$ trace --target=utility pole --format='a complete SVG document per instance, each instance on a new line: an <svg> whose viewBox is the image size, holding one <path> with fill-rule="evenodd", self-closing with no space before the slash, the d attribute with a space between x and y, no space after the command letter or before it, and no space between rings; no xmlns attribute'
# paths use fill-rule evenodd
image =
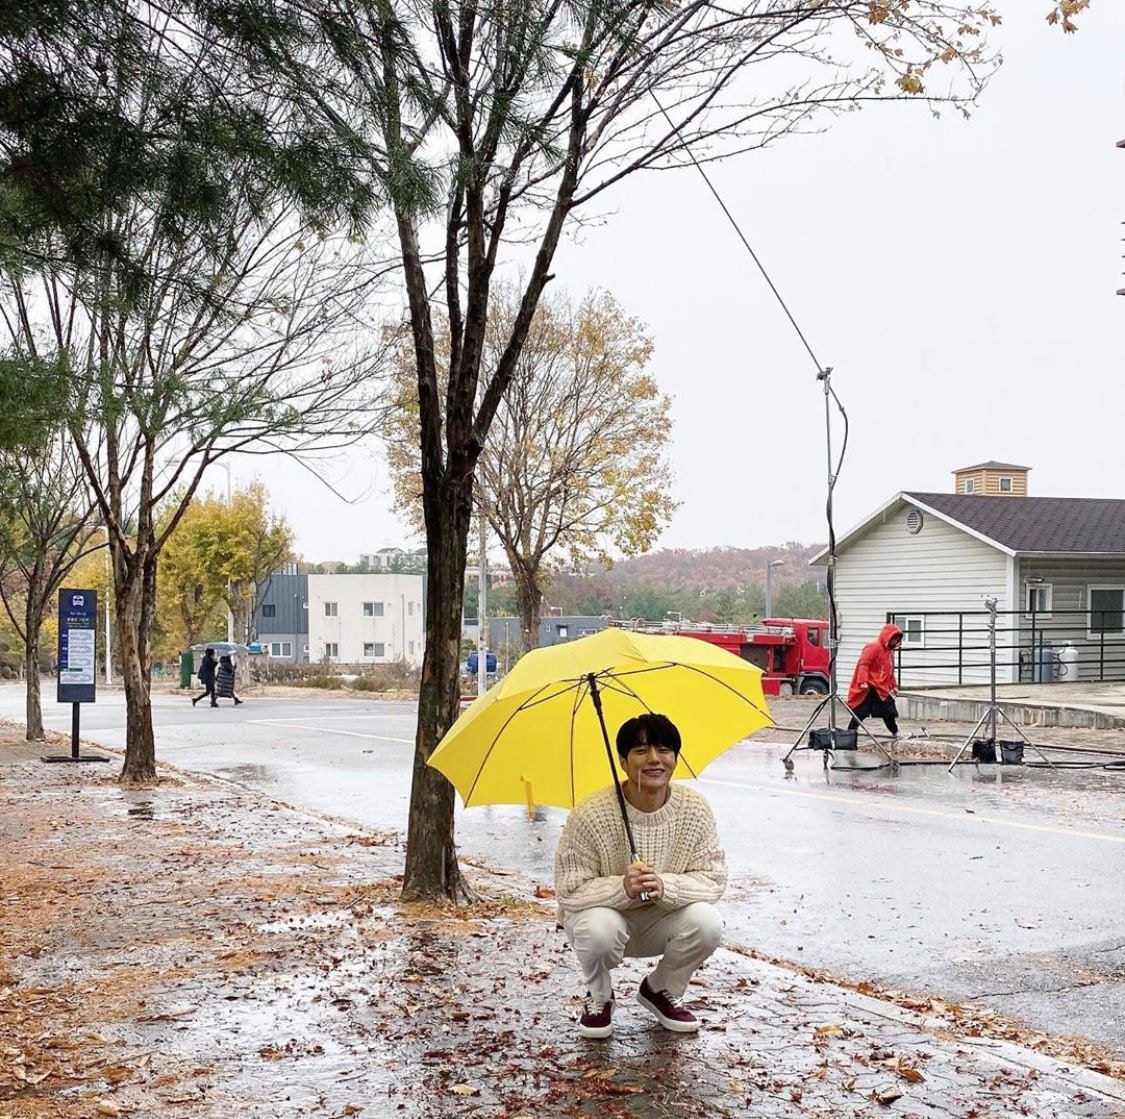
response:
<svg viewBox="0 0 1125 1119"><path fill-rule="evenodd" d="M479 515L480 533L478 575L478 696L483 696L487 689L487 654L488 650L487 629L487 519L481 511Z"/></svg>
<svg viewBox="0 0 1125 1119"><path fill-rule="evenodd" d="M229 578L227 584L227 642L234 644L234 617L229 601L231 586ZM232 503L231 472L229 464L221 461L217 463L226 473L226 504L229 512Z"/></svg>

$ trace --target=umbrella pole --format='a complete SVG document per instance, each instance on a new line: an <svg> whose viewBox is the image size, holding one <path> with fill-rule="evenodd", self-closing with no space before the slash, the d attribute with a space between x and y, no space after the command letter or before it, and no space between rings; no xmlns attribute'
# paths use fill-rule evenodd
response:
<svg viewBox="0 0 1125 1119"><path fill-rule="evenodd" d="M639 862L637 850L628 816L625 800L605 722L600 694L594 673L587 676L592 701L597 714L611 773L613 777L616 793L630 851L631 863Z"/></svg>

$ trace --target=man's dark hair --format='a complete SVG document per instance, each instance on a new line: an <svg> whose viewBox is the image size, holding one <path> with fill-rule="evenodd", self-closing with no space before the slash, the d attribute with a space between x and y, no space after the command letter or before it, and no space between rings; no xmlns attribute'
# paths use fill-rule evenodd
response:
<svg viewBox="0 0 1125 1119"><path fill-rule="evenodd" d="M214 648L208 646L205 650L205 654L209 654L214 655Z"/></svg>
<svg viewBox="0 0 1125 1119"><path fill-rule="evenodd" d="M666 715L654 713L647 713L628 720L619 727L616 739L616 746L619 757L624 758L634 746L645 744L671 749L678 757L681 749L681 736L677 727Z"/></svg>

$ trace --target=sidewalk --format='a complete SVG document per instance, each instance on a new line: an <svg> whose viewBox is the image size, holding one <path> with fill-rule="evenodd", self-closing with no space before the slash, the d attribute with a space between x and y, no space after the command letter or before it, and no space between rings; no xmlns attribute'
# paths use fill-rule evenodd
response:
<svg viewBox="0 0 1125 1119"><path fill-rule="evenodd" d="M595 1117L784 1116L1125 1117L1125 1070L1103 1063L1112 1077L995 1037L971 1036L989 1028L982 1014L973 1022L937 1001L914 1000L915 1010L729 949L717 953L688 993L705 1024L699 1035L682 1037L662 1031L631 1001L643 967L632 961L621 971L617 1033L606 1042L581 1041L572 1025L581 985L540 883L469 868L485 901L468 911L397 903L402 854L397 836L364 834L224 783L172 771L157 789L125 791L114 783L119 766L47 766L7 728L0 732L0 1119L90 1119L119 1116L201 1119L365 1116L527 1118ZM1039 1038L1039 1047L1065 1054L1066 1044ZM1072 1050L1098 1065L1088 1046Z"/></svg>

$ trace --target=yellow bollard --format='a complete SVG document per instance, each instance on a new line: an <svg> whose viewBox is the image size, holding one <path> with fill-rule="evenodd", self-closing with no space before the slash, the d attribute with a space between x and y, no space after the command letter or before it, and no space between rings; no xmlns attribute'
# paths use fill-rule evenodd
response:
<svg viewBox="0 0 1125 1119"><path fill-rule="evenodd" d="M524 785L529 819L535 819L536 808L531 781L525 777L520 777Z"/></svg>

